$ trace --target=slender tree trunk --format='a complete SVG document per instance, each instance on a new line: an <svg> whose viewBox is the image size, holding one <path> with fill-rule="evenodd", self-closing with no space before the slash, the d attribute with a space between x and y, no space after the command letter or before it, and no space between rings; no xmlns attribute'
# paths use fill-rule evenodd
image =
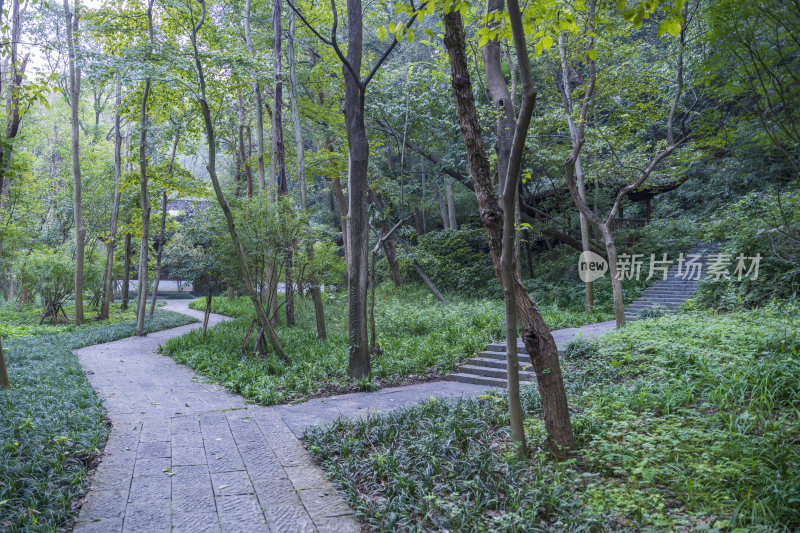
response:
<svg viewBox="0 0 800 533"><path fill-rule="evenodd" d="M107 252L103 296L100 314L100 319L109 319L110 305L113 294L113 272L114 254L121 197L120 186L122 173L121 166L121 149L122 141L120 129L120 118L119 111L121 104L121 82L118 74L117 79L115 109L114 132L114 160L115 180L109 237L107 243Z"/></svg>
<svg viewBox="0 0 800 533"><path fill-rule="evenodd" d="M498 279L502 282L504 276L500 267L503 237L503 211L498 202L492 183L489 163L481 134L467 62L465 38L460 14L456 11L444 15L445 43L450 61L452 84L462 135L466 148L482 222L487 232L490 252ZM564 457L567 450L574 449L575 445L557 349L553 338L537 307L516 275L512 275L518 321L522 326L522 338L533 364L541 399L550 448L557 457Z"/></svg>
<svg viewBox="0 0 800 533"><path fill-rule="evenodd" d="M69 59L70 100L72 133L72 167L74 184L73 193L73 204L76 246L75 293L75 322L77 326L84 324L83 291L84 257L86 232L82 212L82 205L79 119L81 70L77 63L77 42L78 16L71 13L68 0L64 0L64 8L66 20L66 31Z"/></svg>
<svg viewBox="0 0 800 533"><path fill-rule="evenodd" d="M257 138L258 166L258 173L259 187L262 191L266 189L265 164L264 159L265 150L263 120L263 104L260 84L257 78L254 78L253 86L255 101L255 107ZM255 60L256 57L252 40L250 19L251 13L251 0L246 0L245 7L244 22L246 43L250 54Z"/></svg>
<svg viewBox="0 0 800 533"><path fill-rule="evenodd" d="M457 230L458 228L454 199L451 180L450 178L445 178L445 192L448 210L449 221L450 229Z"/></svg>
<svg viewBox="0 0 800 533"><path fill-rule="evenodd" d="M208 324L211 311L212 299L212 292L210 288L206 297L206 303L203 322L201 338L205 339Z"/></svg>
<svg viewBox="0 0 800 533"><path fill-rule="evenodd" d="M617 268L617 262L618 258L616 248L613 232L609 224L602 224L599 228L604 241L608 257L609 273L611 280L616 327L619 328L625 325L625 315L622 285Z"/></svg>
<svg viewBox="0 0 800 533"><path fill-rule="evenodd" d="M295 52L295 35L296 27L294 10L289 9L289 29L287 45L289 67L290 91L293 127L295 132L297 171L297 178L300 194L300 204L303 211L308 211L307 187L305 171L304 144L298 97ZM311 279L311 295L315 310L315 317L318 338L323 339L327 337L323 303L318 279ZM313 244L307 243L306 252L308 260L313 263L314 257Z"/></svg>
<svg viewBox="0 0 800 533"><path fill-rule="evenodd" d="M167 200L168 198L166 188L162 195L161 215L159 241L159 246L157 254L156 271L149 315L151 319L154 314L161 277L163 251L165 243L165 229L167 213ZM168 177L172 176L176 155L180 137L180 132L176 132L176 134L171 155L170 162L168 166L167 173Z"/></svg>
<svg viewBox="0 0 800 533"><path fill-rule="evenodd" d="M434 296L442 303L447 304L447 300L445 298L415 258L412 262L414 266L417 273Z"/></svg>
<svg viewBox="0 0 800 533"><path fill-rule="evenodd" d="M125 250L123 280L121 295L122 303L120 308L125 312L129 306L129 296L130 276L132 245L132 237L130 233L126 233L124 243L124 252Z"/></svg>
<svg viewBox="0 0 800 533"><path fill-rule="evenodd" d="M222 190L216 171L216 140L212 116L206 100L206 84L197 44L197 34L205 22L206 8L204 0L199 0L202 8L201 18L193 29L191 36L195 64L197 71L200 94L198 101L204 121L208 147L208 162L207 167L214 191L225 218L242 274L242 283L254 306L261 330L267 332L270 342L277 356L286 362L290 362L273 327L260 302L258 293L253 285L247 260L235 223L231 210Z"/></svg>
<svg viewBox="0 0 800 533"><path fill-rule="evenodd" d="M383 248L389 267L390 276L396 288L402 287L403 280L397 260L396 241L396 236L394 232L391 232L389 236L383 241ZM384 234L390 233L389 223L388 219L385 218L383 222L383 226L382 230Z"/></svg>
<svg viewBox="0 0 800 533"><path fill-rule="evenodd" d="M11 387L7 371L4 353L2 345L2 339L0 339L0 389L10 389Z"/></svg>
<svg viewBox="0 0 800 533"><path fill-rule="evenodd" d="M244 111L241 90L237 90L238 104L238 117L239 121L238 128L238 133L240 157L244 165L247 184L247 193L248 197L252 197L253 193L253 181L252 172L245 149L244 138L244 132L245 128L244 119Z"/></svg>
<svg viewBox="0 0 800 533"><path fill-rule="evenodd" d="M571 91L565 46L565 37L563 31L559 36L558 46L562 70L562 95L566 112L571 139L574 145L577 141L578 131L574 121ZM579 210L581 242L584 253L591 251L590 222L584 213ZM575 174L578 193L585 203L586 200L585 182L580 153L575 163ZM588 280L585 284L585 311L591 311L593 304L593 282Z"/></svg>
<svg viewBox="0 0 800 533"><path fill-rule="evenodd" d="M148 119L147 106L151 85L151 80L148 76L145 81L144 85L140 111L140 140L139 153L140 175L140 196L142 216L142 236L140 250L137 289L137 321L136 336L145 336L144 326L147 302L150 225L150 207L148 191L148 180L147 171L148 167L147 150L147 123ZM147 11L150 48L152 50L154 38L153 33L153 21L152 12L154 0L150 0ZM149 61L150 50L146 54Z"/></svg>
<svg viewBox="0 0 800 533"><path fill-rule="evenodd" d="M434 189L437 200L439 207L440 213L441 219L442 217L443 230L447 230L450 229L449 224L449 218L446 205L444 199L438 186L437 185Z"/></svg>

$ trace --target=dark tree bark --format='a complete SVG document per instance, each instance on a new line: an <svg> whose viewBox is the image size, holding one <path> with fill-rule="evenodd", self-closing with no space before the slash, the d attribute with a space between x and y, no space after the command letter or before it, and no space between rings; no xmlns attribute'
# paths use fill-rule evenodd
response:
<svg viewBox="0 0 800 533"><path fill-rule="evenodd" d="M480 213L480 218L486 230L492 259L498 279L503 283L503 275L500 266L503 238L503 212L493 188L490 167L482 137L467 63L462 20L458 12L445 14L445 43L450 61L452 84L462 135L467 153ZM575 445L557 349L553 338L536 305L530 297L519 279L513 274L512 279L518 320L522 328L522 338L533 364L541 398L549 447L557 457L564 457Z"/></svg>
<svg viewBox="0 0 800 533"><path fill-rule="evenodd" d="M436 286L416 259L412 259L412 263L414 266L417 273L434 296L442 303L447 304L447 300L445 298Z"/></svg>
<svg viewBox="0 0 800 533"><path fill-rule="evenodd" d="M0 339L0 389L10 389L11 387L7 371L4 353L2 345L2 339Z"/></svg>

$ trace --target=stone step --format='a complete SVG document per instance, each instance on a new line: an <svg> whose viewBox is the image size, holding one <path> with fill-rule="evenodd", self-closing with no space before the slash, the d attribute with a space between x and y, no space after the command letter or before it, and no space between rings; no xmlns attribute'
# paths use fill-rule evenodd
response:
<svg viewBox="0 0 800 533"><path fill-rule="evenodd" d="M486 352L500 352L505 354L506 348L506 344L502 342L496 342L488 345L483 353ZM525 346L519 343L517 347L517 352L520 354L527 354L527 350Z"/></svg>
<svg viewBox="0 0 800 533"><path fill-rule="evenodd" d="M497 358L479 357L475 357L467 360L465 364L473 366L479 366L502 369L507 369L507 364L505 359ZM531 363L522 363L521 361L520 365L524 366Z"/></svg>
<svg viewBox="0 0 800 533"><path fill-rule="evenodd" d="M457 370L458 373L471 374L487 377L505 379L507 375L507 370L504 368L500 369L481 366L469 365L460 365ZM520 381L531 381L534 379L535 375L531 372L520 370L519 374L520 376Z"/></svg>
<svg viewBox="0 0 800 533"><path fill-rule="evenodd" d="M482 385L499 388L507 388L507 383L505 378L502 379L487 377L471 374L456 372L457 373L450 374L445 378L449 381L453 381L470 384Z"/></svg>

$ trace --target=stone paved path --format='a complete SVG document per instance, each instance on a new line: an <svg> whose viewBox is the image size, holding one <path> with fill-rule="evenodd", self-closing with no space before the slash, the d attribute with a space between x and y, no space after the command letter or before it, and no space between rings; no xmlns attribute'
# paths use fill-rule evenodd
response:
<svg viewBox="0 0 800 533"><path fill-rule="evenodd" d="M170 337L181 335L199 326L195 324L147 335L89 347L75 351L102 399L113 426L103 457L93 477L90 490L75 527L76 532L248 532L355 532L361 530L350 510L275 409L245 404L242 398L225 391L222 387L201 382L192 370L156 353L158 346ZM171 301L166 308L199 317L201 313L188 310L186 301ZM213 315L211 325L225 318Z"/></svg>
<svg viewBox="0 0 800 533"><path fill-rule="evenodd" d="M342 415L353 416L396 408L429 398L483 392L487 387L445 382L434 382L315 400L292 406L263 407L245 403L243 399L216 385L204 383L192 370L156 353L159 345L168 339L185 334L200 325L194 324L150 334L143 338L128 338L75 351L106 408L113 426L102 459L92 479L89 494L76 522L75 533L161 532L322 532L347 533L361 530L351 511L298 440L308 425L327 423ZM202 313L188 309L188 301L172 300L165 308L200 318ZM211 315L210 326L226 319L220 315Z"/></svg>

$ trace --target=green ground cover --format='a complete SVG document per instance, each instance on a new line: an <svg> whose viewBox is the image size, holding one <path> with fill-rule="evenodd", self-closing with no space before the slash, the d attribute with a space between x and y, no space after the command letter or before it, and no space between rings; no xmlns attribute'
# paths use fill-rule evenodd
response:
<svg viewBox="0 0 800 533"><path fill-rule="evenodd" d="M63 307L68 317L59 316L60 324L52 325L52 317L46 317L42 325L38 325L42 315L42 307L25 304L21 305L4 303L0 303L0 338L10 338L24 336L50 334L97 327L97 323L87 311L87 324L78 327L74 323L74 304ZM135 320L136 316L135 301L127 310L123 311L120 304L111 304L108 321L103 321L103 324L113 324L121 322Z"/></svg>
<svg viewBox="0 0 800 533"><path fill-rule="evenodd" d="M533 451L529 459L518 461L509 446L507 405L501 396L465 400L435 401L368 420L340 420L328 428L311 430L307 436L310 448L369 529L377 531L489 531L616 530L795 531L800 529L800 305L773 304L761 309L723 315L700 311L637 322L596 342L573 344L563 362L580 454L558 465L543 450L544 434L538 394L524 387L524 407L528 415L526 424Z"/></svg>
<svg viewBox="0 0 800 533"><path fill-rule="evenodd" d="M106 342L133 335L135 331L135 321L124 319L115 323L93 322L72 331L7 339L3 341L12 389L0 392L0 516L0 531L32 531L51 532L60 530L74 518L73 503L85 493L90 469L101 449L108 432L101 404L71 349ZM146 321L146 331L156 331L186 324L195 321L187 316L159 309L153 319Z"/></svg>
<svg viewBox="0 0 800 533"><path fill-rule="evenodd" d="M376 294L376 325L378 341L384 353L372 361L372 379L354 384L347 378L347 310L346 293L328 294L325 304L329 339L322 341L317 339L312 304L307 298L296 298L297 327L278 327L278 334L292 364L286 365L271 354L259 359L253 357L254 338L242 353L240 347L255 312L248 298L213 298L212 310L235 319L210 329L204 340L197 331L168 341L163 352L235 392L261 404L276 404L350 390L366 389L441 376L453 371L458 364L503 335L504 303L496 299L472 299L448 294L449 305L440 304L425 288L410 285L399 290L382 285ZM574 326L609 319L609 315L601 311L589 313L564 308L554 303L541 307L545 318L553 328ZM204 308L204 299L190 305L196 309Z"/></svg>

